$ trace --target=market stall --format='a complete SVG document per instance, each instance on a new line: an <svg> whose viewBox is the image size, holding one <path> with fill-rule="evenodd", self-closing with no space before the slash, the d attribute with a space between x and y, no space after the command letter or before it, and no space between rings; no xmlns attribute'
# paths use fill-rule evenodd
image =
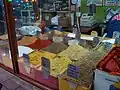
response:
<svg viewBox="0 0 120 90"><path fill-rule="evenodd" d="M14 27L13 23L11 24L12 18L7 17L11 14L8 14L6 18L11 20L7 22L9 34L0 35L0 64L1 64L16 71L16 75L22 75L27 78L29 82L33 83L33 81L41 85L37 86L46 90L104 90L119 90L120 88L120 62L119 58L120 48L119 17L119 10L114 12L110 8L107 18L109 22L106 21L106 30L109 32L102 31L99 25L100 19L104 17L99 15L98 11L101 6L102 8L102 2L101 1L93 3L92 1L88 0L86 5L90 12L81 13L79 8L81 8L81 11L84 11L82 7L85 4L79 4L86 2L81 0L76 1L66 0L57 1L51 0L53 1L47 0L49 2L47 3L43 1L44 7L40 11L40 18L36 21L32 22L32 24L28 24L31 22L26 22L23 21L23 26L19 27ZM34 14L30 12L30 7L28 7L27 10L22 10L22 20L24 15L27 20L28 17L30 21ZM35 0L33 2L30 0L28 1L28 5L32 6L32 11L34 4L32 4ZM108 5L109 2L106 0L107 3L104 2L104 5ZM18 1L23 4L21 5L25 7L23 2ZM12 29L13 33L9 31ZM18 8L14 9L18 11ZM53 16L53 13L57 15ZM8 5L11 4L9 1ZM27 4L27 1L24 3ZM61 6L62 3L62 8ZM12 13L12 8L11 11Z"/></svg>

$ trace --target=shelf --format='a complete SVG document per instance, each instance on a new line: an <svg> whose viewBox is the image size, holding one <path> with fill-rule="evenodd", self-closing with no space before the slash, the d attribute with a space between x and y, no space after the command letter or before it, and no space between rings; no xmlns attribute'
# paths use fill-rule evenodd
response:
<svg viewBox="0 0 120 90"><path fill-rule="evenodd" d="M54 13L56 12L61 13L67 13L71 11L54 11L46 10L42 10L42 12L51 13L49 12Z"/></svg>

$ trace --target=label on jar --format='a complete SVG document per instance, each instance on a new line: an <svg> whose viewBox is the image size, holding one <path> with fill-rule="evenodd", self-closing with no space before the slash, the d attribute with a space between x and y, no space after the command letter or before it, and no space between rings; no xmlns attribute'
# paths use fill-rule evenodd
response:
<svg viewBox="0 0 120 90"><path fill-rule="evenodd" d="M71 64L68 65L67 75L72 78L75 79L79 79L80 77L80 67L79 66L75 66Z"/></svg>
<svg viewBox="0 0 120 90"><path fill-rule="evenodd" d="M43 74L46 79L48 79L50 74L50 60L44 57L41 58L42 62L42 68Z"/></svg>

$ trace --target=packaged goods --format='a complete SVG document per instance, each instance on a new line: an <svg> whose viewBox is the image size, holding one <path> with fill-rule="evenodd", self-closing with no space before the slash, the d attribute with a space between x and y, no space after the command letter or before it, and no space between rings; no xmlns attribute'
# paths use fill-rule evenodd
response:
<svg viewBox="0 0 120 90"><path fill-rule="evenodd" d="M22 35L30 35L35 36L37 33L37 31L41 32L41 29L39 27L35 26L24 26L20 28L19 27L18 32Z"/></svg>

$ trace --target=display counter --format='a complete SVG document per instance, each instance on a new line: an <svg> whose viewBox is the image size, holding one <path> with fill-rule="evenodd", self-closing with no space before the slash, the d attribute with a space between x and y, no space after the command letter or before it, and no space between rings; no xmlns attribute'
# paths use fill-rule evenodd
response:
<svg viewBox="0 0 120 90"><path fill-rule="evenodd" d="M26 76L43 85L53 89L56 90L90 90L91 86L93 83L93 73L96 67L96 65L107 53L103 48L103 46L96 50L94 50L93 39L94 36L85 35L81 35L81 37L84 42L85 39L85 43L76 45L73 42L73 45L67 45L60 39L58 39L65 36L69 33L67 32L57 32L57 34L52 38L59 37L53 40L52 40L48 38L43 38L41 39L41 34L40 37L36 36L25 36L21 39L18 41L18 45L22 45L23 50L18 50L19 52L18 62L19 68L20 73ZM74 79L73 77L68 76L67 71L68 73L68 67L70 64L74 66L76 66L80 67L80 76L78 79ZM1 63L10 68L14 68L12 66L12 60L10 60L10 56L4 55L6 56L0 56L2 57L1 62ZM47 59L48 59L49 63L50 63L49 72L47 72L44 71L43 67L43 61L42 59L43 57ZM30 58L26 60L23 54L25 54ZM44 39L41 43L35 43L39 40L40 41L41 40ZM47 35L44 34L45 37L50 36L46 34ZM69 39L67 40L72 40L73 38ZM100 39L101 39L101 37L97 37ZM30 47L33 45L35 47ZM17 48L20 49L20 46ZM28 49L25 49L25 47L28 48ZM1 52L5 52L3 51L5 50L1 51ZM46 72L47 74L47 76L46 77ZM108 38L105 39L108 40ZM38 44L37 45L37 46L34 45ZM1 54L3 55L5 53ZM9 53L9 48L8 51Z"/></svg>

